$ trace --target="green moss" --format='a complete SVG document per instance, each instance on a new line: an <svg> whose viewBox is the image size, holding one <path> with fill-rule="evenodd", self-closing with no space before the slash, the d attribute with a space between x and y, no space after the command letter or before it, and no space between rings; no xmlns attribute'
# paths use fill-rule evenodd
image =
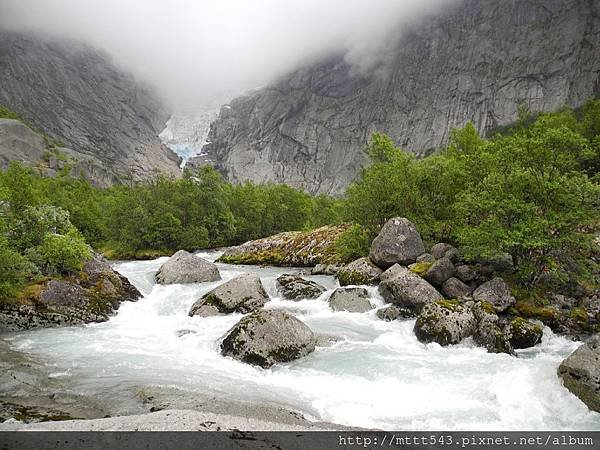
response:
<svg viewBox="0 0 600 450"><path fill-rule="evenodd" d="M587 322L588 320L588 314L586 309L582 307L577 307L575 308L574 308L570 311L569 316L573 319L580 322Z"/></svg>
<svg viewBox="0 0 600 450"><path fill-rule="evenodd" d="M515 307L521 317L538 319L544 323L552 323L556 322L559 318L559 312L556 308L552 307L542 306L537 306L531 302L527 301L517 301Z"/></svg>
<svg viewBox="0 0 600 450"><path fill-rule="evenodd" d="M410 267L410 271L420 276L424 276L425 274L433 264L432 262L427 262L422 262L416 263Z"/></svg>
<svg viewBox="0 0 600 450"><path fill-rule="evenodd" d="M496 312L494 307L491 303L484 301L479 302L479 303L481 307L486 313L491 314L496 314Z"/></svg>
<svg viewBox="0 0 600 450"><path fill-rule="evenodd" d="M339 282L341 286L354 285L358 285L367 284L369 280L360 272L356 271L342 270L337 277Z"/></svg>
<svg viewBox="0 0 600 450"><path fill-rule="evenodd" d="M453 312L457 310L460 305L460 301L455 299L443 299L441 300L437 300L435 303L443 307L448 310L453 311Z"/></svg>

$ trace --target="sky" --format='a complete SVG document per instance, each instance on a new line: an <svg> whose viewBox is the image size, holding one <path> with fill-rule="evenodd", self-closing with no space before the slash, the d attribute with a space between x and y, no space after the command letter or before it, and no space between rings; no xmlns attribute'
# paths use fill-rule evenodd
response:
<svg viewBox="0 0 600 450"><path fill-rule="evenodd" d="M0 0L0 28L15 31L35 31L83 41L108 52L118 64L156 86L164 98L174 105L206 103L267 84L303 65L327 55L340 54L360 72L367 72L376 66L409 25L422 18L441 12L443 8L460 0L101 0Z"/></svg>

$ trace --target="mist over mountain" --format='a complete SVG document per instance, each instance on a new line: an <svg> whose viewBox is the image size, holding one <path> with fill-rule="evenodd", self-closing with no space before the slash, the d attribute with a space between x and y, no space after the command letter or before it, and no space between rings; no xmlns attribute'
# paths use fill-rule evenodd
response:
<svg viewBox="0 0 600 450"><path fill-rule="evenodd" d="M132 0L125 2L117 0L98 2L70 0L4 0L0 6L0 28L12 31L33 31L57 37L79 40L109 52L119 64L155 86L169 104L178 108L191 106L218 98L226 98L269 83L295 69L326 55L341 54L359 70L369 70L385 59L386 51L410 23L428 15L437 14L449 5L455 4L458 0L375 0L367 2L360 0L335 0L324 2L316 0L268 0L253 2L241 0L201 1L179 0Z"/></svg>
<svg viewBox="0 0 600 450"><path fill-rule="evenodd" d="M586 0L538 0L499 2L492 0L466 0L440 12L437 16L406 28L392 49L388 47L384 64L362 71L345 56L324 58L317 63L305 66L272 84L235 100L221 110L218 120L212 125L204 155L191 161L190 165L213 164L232 181L283 182L314 192L341 194L367 162L363 149L373 132L385 133L406 150L423 156L446 144L452 129L472 121L481 136L516 120L519 107L523 106L532 111L552 111L564 106L576 107L600 92L600 3Z"/></svg>

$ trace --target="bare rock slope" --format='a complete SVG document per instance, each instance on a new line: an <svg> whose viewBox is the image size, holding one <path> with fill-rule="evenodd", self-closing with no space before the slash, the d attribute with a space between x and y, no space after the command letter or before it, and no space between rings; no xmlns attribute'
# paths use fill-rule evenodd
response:
<svg viewBox="0 0 600 450"><path fill-rule="evenodd" d="M168 112L158 98L153 95L147 87L114 65L108 56L97 50L79 43L32 35L0 31L0 104L19 114L30 125L55 141L55 146L64 148L62 152L72 159L75 166L97 185L106 186L118 181L147 179L156 171L176 175L180 173L178 156L162 144L158 137L168 118ZM38 161L25 158L13 158L14 147L9 148L0 141L0 160L4 164L7 159L20 159L31 164Z"/></svg>
<svg viewBox="0 0 600 450"><path fill-rule="evenodd" d="M387 133L402 147L422 156L446 143L451 130L471 121L481 133L516 121L518 105L524 104L534 111L554 110L564 105L578 106L600 92L600 3L593 0L534 0L522 1L464 0L453 8L406 31L392 54L386 57L386 64L361 75L340 56L301 69L271 85L236 99L222 109L218 119L210 126L209 143L202 151L207 155L190 160L192 166L209 161L232 181L283 182L315 192L340 194L367 161L362 149L374 131Z"/></svg>

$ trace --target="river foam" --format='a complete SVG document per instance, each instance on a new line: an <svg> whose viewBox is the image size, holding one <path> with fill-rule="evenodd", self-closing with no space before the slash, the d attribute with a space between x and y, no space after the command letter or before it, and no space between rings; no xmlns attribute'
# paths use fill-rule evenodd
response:
<svg viewBox="0 0 600 450"><path fill-rule="evenodd" d="M543 341L534 348L519 351L519 358L501 354L489 354L468 342L444 348L436 344L425 345L417 341L413 332L414 320L383 322L375 317L375 310L362 314L330 311L325 300L337 284L333 278L324 276L309 277L330 289L320 299L291 302L278 298L274 278L290 269L246 267L219 265L224 281L246 271L258 272L272 299L265 307L272 309L284 309L302 320L315 332L334 336L336 340L330 347L319 347L308 357L267 370L251 366L219 355L220 338L243 316L237 314L210 318L189 317L187 313L193 302L220 282L191 285L155 286L153 276L165 258L151 261L117 263L115 268L129 278L144 295L137 303L123 303L118 313L109 322L84 326L13 333L9 338L16 348L38 356L51 365L53 376L68 379L71 392L95 396L115 414L141 413L135 390L142 386L165 386L223 396L232 399L271 404L298 411L311 419L369 428L429 430L485 430L600 429L600 414L591 412L562 386L555 373L560 361L580 345L545 330ZM384 305L374 288L368 288L376 307ZM217 253L204 253L204 257L215 259Z"/></svg>

